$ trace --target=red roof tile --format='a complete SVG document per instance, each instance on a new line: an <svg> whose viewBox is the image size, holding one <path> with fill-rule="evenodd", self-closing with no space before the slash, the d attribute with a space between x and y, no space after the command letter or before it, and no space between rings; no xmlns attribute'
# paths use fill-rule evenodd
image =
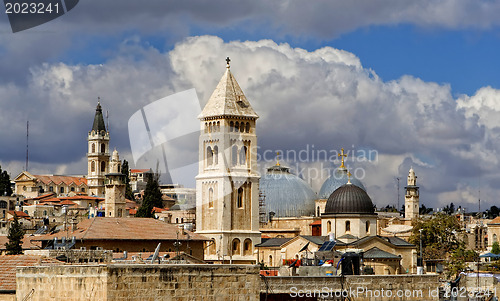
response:
<svg viewBox="0 0 500 301"><path fill-rule="evenodd" d="M16 268L20 266L29 266L46 265L50 265L63 264L63 263L54 259L40 256L16 255L4 255L0 257L0 290L16 290Z"/></svg>
<svg viewBox="0 0 500 301"><path fill-rule="evenodd" d="M130 172L133 173L140 173L147 172L151 171L152 173L151 169L131 169Z"/></svg>
<svg viewBox="0 0 500 301"><path fill-rule="evenodd" d="M177 226L170 224L151 218L123 218L97 217L82 221L77 225L77 229L69 233L69 238L74 236L78 240L155 240L175 240L179 229ZM179 240L210 240L199 234L188 231L184 231L188 234L184 236L180 230ZM55 234L39 236L33 240L51 240L55 237L61 239L66 233L59 232Z"/></svg>
<svg viewBox="0 0 500 301"><path fill-rule="evenodd" d="M9 211L8 212L8 213L14 216L15 214L18 217L29 218L30 216L26 213L22 211L17 211L11 210Z"/></svg>
<svg viewBox="0 0 500 301"><path fill-rule="evenodd" d="M63 183L69 186L72 182L73 183L78 186L85 184L86 186L87 182L87 179L83 177L66 176L58 175L34 175L38 180L45 184L53 183L57 185Z"/></svg>
<svg viewBox="0 0 500 301"><path fill-rule="evenodd" d="M495 218L489 223L487 224L500 224L500 216L498 216Z"/></svg>

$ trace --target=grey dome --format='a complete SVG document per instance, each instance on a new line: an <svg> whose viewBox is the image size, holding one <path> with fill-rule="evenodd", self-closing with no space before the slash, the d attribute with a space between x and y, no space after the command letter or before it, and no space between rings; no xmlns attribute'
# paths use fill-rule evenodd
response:
<svg viewBox="0 0 500 301"><path fill-rule="evenodd" d="M265 197L265 205L266 217L269 217L269 212L274 212L276 217L284 217L307 216L314 215L314 210L316 195L307 183L295 175L290 173L288 168L277 165L268 168L265 176L261 177L259 184L260 190Z"/></svg>
<svg viewBox="0 0 500 301"><path fill-rule="evenodd" d="M373 215L375 211L371 198L368 195L365 190L355 185L347 184L342 186L333 192L328 199L326 205L325 210L325 214L369 214Z"/></svg>
<svg viewBox="0 0 500 301"><path fill-rule="evenodd" d="M320 190L318 197L320 199L328 199L331 194L340 187L348 182L347 169L338 168L323 184ZM351 183L357 186L366 191L366 190L362 182L355 178L351 178Z"/></svg>

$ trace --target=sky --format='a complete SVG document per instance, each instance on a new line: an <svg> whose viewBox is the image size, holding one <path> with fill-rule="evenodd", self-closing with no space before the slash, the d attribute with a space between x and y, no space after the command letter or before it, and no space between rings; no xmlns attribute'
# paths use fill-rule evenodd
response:
<svg viewBox="0 0 500 301"><path fill-rule="evenodd" d="M108 116L111 144L135 168L155 168L153 161L133 161L128 125L129 118L143 107L165 97L194 88L202 109L225 70L225 57L231 57L231 70L258 115L257 128L261 170L274 164L276 150L282 152L282 161L319 191L328 174L322 171L339 166L338 157L312 158L320 150L335 155L342 147L351 154L346 163L364 184L374 203L381 207L398 203L398 177L402 205L408 169L413 166L421 189L421 203L437 209L451 203L476 212L479 198L483 210L499 203L500 164L498 151L500 146L500 58L500 1L478 0L403 1L399 0L343 1L166 1L162 0L106 2L85 0L60 18L28 30L12 33L5 11L0 14L0 165L14 178L25 168L26 146L26 123L29 119L29 171L34 174L86 174L87 133L91 128L98 96ZM194 142L178 140L170 152L173 162L198 153L196 136ZM188 187L194 187L195 167L189 175L173 179ZM183 122L175 122L168 127L173 133L186 134ZM165 112L166 119L175 118L172 112Z"/></svg>

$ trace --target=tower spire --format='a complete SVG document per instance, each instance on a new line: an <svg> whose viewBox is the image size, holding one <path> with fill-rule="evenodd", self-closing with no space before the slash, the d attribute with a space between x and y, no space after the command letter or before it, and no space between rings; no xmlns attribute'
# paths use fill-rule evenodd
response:
<svg viewBox="0 0 500 301"><path fill-rule="evenodd" d="M104 131L106 132L106 128L102 111L102 108L100 102L100 97L98 97L98 102L94 119L92 130L97 132Z"/></svg>

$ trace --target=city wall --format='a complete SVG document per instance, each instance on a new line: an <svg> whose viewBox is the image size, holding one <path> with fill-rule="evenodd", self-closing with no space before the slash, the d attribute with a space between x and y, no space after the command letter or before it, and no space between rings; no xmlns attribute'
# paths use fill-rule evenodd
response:
<svg viewBox="0 0 500 301"><path fill-rule="evenodd" d="M258 266L242 265L193 265L112 264L108 265L79 265L36 267L21 267L17 269L17 287L16 294L17 300L21 300L32 292L31 300L35 301L48 300L173 300L258 300L260 287L259 270Z"/></svg>

